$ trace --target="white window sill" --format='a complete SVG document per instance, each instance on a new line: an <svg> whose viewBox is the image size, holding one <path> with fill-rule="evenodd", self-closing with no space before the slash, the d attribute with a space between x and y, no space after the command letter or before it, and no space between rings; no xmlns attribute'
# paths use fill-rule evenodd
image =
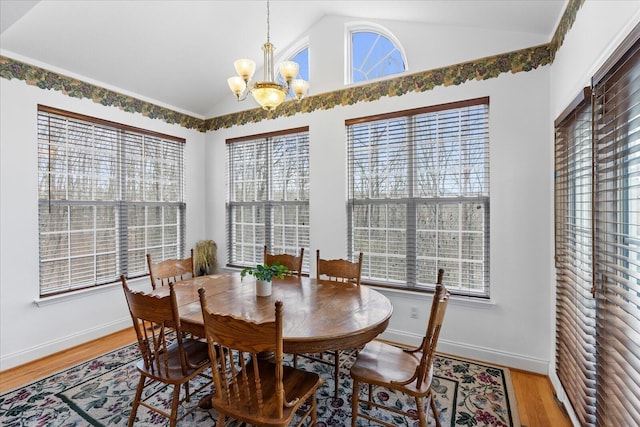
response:
<svg viewBox="0 0 640 427"><path fill-rule="evenodd" d="M478 298L456 295L452 295L449 300L451 304L461 306L483 307L488 309L493 308L496 304L495 300L483 298ZM386 295L400 295L406 297L411 297L419 299L424 298L432 299L432 294L414 292L409 290L384 287L377 287L374 285L366 285Z"/></svg>
<svg viewBox="0 0 640 427"><path fill-rule="evenodd" d="M40 297L35 299L34 302L38 307L43 307L75 300L86 297L108 292L112 292L114 288L118 289L122 289L122 285L119 281L114 283L93 287L46 297ZM134 290L139 284L143 282L149 286L149 280L147 276L131 280L127 283Z"/></svg>

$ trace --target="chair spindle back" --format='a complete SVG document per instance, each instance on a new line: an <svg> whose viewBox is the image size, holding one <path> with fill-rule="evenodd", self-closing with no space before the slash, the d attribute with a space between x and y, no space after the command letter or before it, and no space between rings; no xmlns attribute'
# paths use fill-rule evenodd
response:
<svg viewBox="0 0 640 427"><path fill-rule="evenodd" d="M275 320L262 323L257 323L227 315L213 313L207 306L205 290L201 288L199 292L205 327L205 332L209 345L212 362L213 379L216 391L212 401L215 407L220 404L227 407L229 411L247 414L254 414L259 418L282 418L285 406L293 404L285 401L283 381L282 301L275 301ZM268 363L260 358L266 352L274 352L274 359ZM275 405L267 406L268 397L275 392ZM272 370L265 376L265 370ZM213 351L217 347L219 351Z"/></svg>
<svg viewBox="0 0 640 427"><path fill-rule="evenodd" d="M169 284L169 294L161 297L149 295L141 292L133 291L128 287L125 276L121 280L138 341L139 348L146 369L164 376L169 376L170 365L167 357L170 340L167 335L174 330L178 337L181 332L175 293L173 284ZM181 356L181 371L184 376L187 371L186 360ZM177 344L181 348L182 344L181 340L177 340Z"/></svg>

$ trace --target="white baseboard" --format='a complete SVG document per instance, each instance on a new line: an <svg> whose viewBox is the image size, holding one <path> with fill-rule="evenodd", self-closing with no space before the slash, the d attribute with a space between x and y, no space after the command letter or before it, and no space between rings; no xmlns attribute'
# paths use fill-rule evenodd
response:
<svg viewBox="0 0 640 427"><path fill-rule="evenodd" d="M5 355L0 358L0 370L5 370L52 354L126 328L132 323L129 317L117 321L56 340L43 343L20 352ZM487 348L440 339L438 345L438 351L480 361L547 375L549 374L549 361L534 358L512 353L508 353ZM392 329L387 329L379 338L409 345L419 345L423 336Z"/></svg>
<svg viewBox="0 0 640 427"><path fill-rule="evenodd" d="M0 359L0 371L6 370L38 359L75 346L104 336L124 329L131 326L131 318L127 317L92 329L90 329L52 341L46 342L19 352L3 355Z"/></svg>
<svg viewBox="0 0 640 427"><path fill-rule="evenodd" d="M577 416L574 411L572 406L560 381L555 372L555 369L551 369L549 376L551 382L553 387L556 394L556 398L563 404L564 408L570 419L573 426L577 427L581 426Z"/></svg>
<svg viewBox="0 0 640 427"><path fill-rule="evenodd" d="M544 375L549 375L549 361L513 353L509 353L489 348L450 341L443 339L439 339L437 349L439 352L458 356L475 360L541 374ZM416 346L420 344L423 336L392 329L387 329L379 338L393 342Z"/></svg>

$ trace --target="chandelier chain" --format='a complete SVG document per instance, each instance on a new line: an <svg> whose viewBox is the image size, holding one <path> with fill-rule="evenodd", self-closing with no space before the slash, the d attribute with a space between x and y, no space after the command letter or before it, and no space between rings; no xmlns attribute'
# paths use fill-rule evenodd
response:
<svg viewBox="0 0 640 427"><path fill-rule="evenodd" d="M270 43L270 2L271 1L267 0L267 42Z"/></svg>

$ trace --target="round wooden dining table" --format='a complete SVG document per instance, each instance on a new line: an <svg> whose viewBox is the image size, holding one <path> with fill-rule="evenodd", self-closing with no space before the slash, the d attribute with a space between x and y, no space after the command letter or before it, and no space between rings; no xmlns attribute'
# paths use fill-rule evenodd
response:
<svg viewBox="0 0 640 427"><path fill-rule="evenodd" d="M275 300L283 301L283 344L285 353L315 353L330 350L341 350L359 347L372 340L386 329L393 310L392 305L388 298L375 290L365 286L318 280L306 277L291 277L273 280L272 294L266 297L256 296L255 279L247 277L241 279L239 274L230 273L197 277L174 283L182 330L204 337L203 321L198 292L199 287L205 289L208 308L214 312L233 316L256 322L271 321L275 318ZM168 286L162 286L151 293L165 296L169 291Z"/></svg>

